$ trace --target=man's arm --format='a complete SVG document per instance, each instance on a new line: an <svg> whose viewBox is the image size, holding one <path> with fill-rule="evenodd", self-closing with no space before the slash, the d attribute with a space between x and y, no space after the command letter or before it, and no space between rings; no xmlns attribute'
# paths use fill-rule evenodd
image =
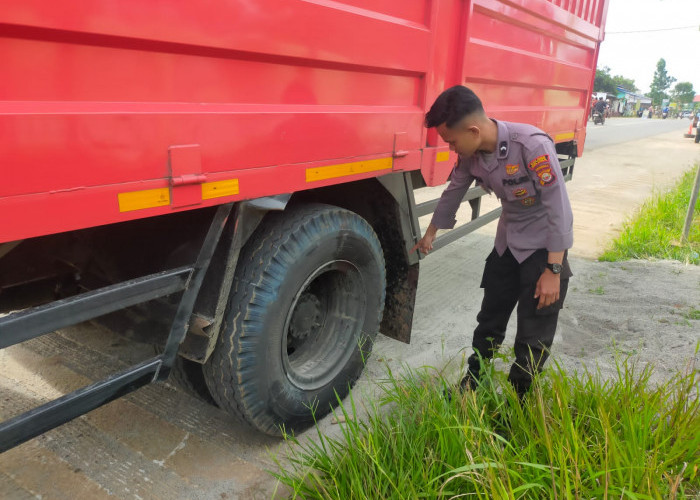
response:
<svg viewBox="0 0 700 500"><path fill-rule="evenodd" d="M526 154L528 173L533 181L540 195L540 200L546 211L548 224L545 248L550 252L562 252L570 248L573 244L573 216L561 169L553 143L547 139Z"/></svg>
<svg viewBox="0 0 700 500"><path fill-rule="evenodd" d="M432 244L435 238L438 229L452 229L456 223L455 215L465 194L474 180L474 177L469 174L467 162L460 159L452 171L449 184L442 194L425 234L413 248L411 252L418 250L424 254L428 254L433 248Z"/></svg>
<svg viewBox="0 0 700 500"><path fill-rule="evenodd" d="M433 248L432 244L436 236L438 228L431 222L426 230L425 234L413 248L412 247L411 253L417 250L424 254L428 254Z"/></svg>
<svg viewBox="0 0 700 500"><path fill-rule="evenodd" d="M555 274L547 267L538 280L536 287L534 298L540 298L537 309L549 306L555 302L560 298L560 274ZM548 252L548 263L552 263L562 264L565 251L554 252Z"/></svg>
<svg viewBox="0 0 700 500"><path fill-rule="evenodd" d="M548 263L562 264L565 251L573 245L573 217L562 173L553 143L545 141L528 154L528 171L540 193L541 201L547 213L548 222L546 248L548 252ZM539 298L538 309L549 306L559 299L560 285L560 275L546 268L537 283L534 297Z"/></svg>

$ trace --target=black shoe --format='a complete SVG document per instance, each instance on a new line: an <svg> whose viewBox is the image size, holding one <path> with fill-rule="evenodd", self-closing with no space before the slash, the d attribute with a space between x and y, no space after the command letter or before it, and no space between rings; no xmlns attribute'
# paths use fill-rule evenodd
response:
<svg viewBox="0 0 700 500"><path fill-rule="evenodd" d="M478 383L470 372L464 377L462 378L458 386L454 388L460 393L458 394L463 394L469 391L473 391L478 387ZM452 398L453 389L449 388L443 391L443 395L445 399L449 402L451 402Z"/></svg>
<svg viewBox="0 0 700 500"><path fill-rule="evenodd" d="M459 385L460 391L463 393L467 391L471 391L475 390L478 386L478 381L471 372L468 372L467 375L462 378Z"/></svg>

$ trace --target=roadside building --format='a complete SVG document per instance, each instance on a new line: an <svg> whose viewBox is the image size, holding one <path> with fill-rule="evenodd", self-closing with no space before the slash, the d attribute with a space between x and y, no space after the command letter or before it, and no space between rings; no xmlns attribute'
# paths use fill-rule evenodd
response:
<svg viewBox="0 0 700 500"><path fill-rule="evenodd" d="M652 103L652 99L644 95L633 92L620 86L617 86L617 94L615 98L616 106L618 113L623 116L633 116L638 115L650 107Z"/></svg>

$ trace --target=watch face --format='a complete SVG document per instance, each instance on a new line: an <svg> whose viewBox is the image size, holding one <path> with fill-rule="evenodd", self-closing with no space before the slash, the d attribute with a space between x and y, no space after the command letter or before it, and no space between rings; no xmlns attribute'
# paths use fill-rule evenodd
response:
<svg viewBox="0 0 700 500"><path fill-rule="evenodd" d="M562 269L562 265L555 263L554 264L550 264L550 268L554 274L558 274L561 273Z"/></svg>

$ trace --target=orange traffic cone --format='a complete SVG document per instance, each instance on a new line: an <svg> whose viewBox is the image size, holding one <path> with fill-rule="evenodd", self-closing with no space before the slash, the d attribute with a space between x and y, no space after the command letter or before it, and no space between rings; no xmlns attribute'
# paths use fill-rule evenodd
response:
<svg viewBox="0 0 700 500"><path fill-rule="evenodd" d="M694 138L695 136L696 135L692 133L693 125L692 119L691 121L688 132L684 134L684 137L687 138Z"/></svg>

